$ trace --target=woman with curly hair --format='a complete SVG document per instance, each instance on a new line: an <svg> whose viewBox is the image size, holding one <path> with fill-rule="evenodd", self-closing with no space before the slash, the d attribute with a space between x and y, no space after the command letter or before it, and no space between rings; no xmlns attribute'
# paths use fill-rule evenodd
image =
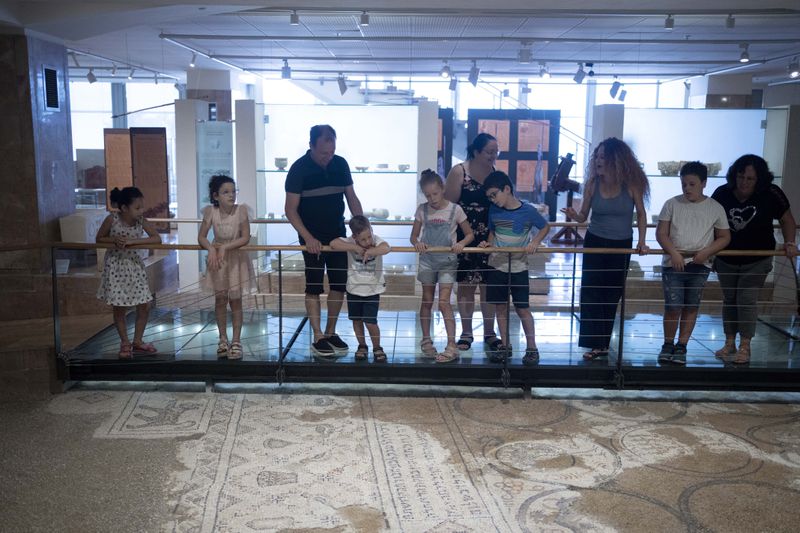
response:
<svg viewBox="0 0 800 533"><path fill-rule="evenodd" d="M601 142L593 152L588 167L581 208L578 212L570 206L561 210L569 217L578 222L585 222L591 216L584 243L584 248L613 248L632 249L632 221L635 208L638 231L637 252L642 256L649 251L646 241L647 217L644 204L649 197L649 182L633 152L626 143L616 138L608 138ZM608 356L610 343L617 307L625 284L631 254L583 254L583 261L580 300L580 323L579 346L590 349L582 355L586 361Z"/></svg>
<svg viewBox="0 0 800 533"><path fill-rule="evenodd" d="M731 232L731 240L727 250L775 250L776 244L772 222L777 219L780 225L784 242L781 247L791 260L798 254L795 237L797 227L787 197L779 187L772 183L774 178L765 159L756 155L748 154L740 157L730 166L726 176L727 182L715 190L712 197L722 205L728 218ZM723 329L726 337L724 346L715 352L716 357L738 364L747 364L750 360L752 339L756 328L758 294L772 268L773 257L727 255L715 258L714 269L717 273L723 296ZM740 337L740 344L737 350L736 341L737 332Z"/></svg>

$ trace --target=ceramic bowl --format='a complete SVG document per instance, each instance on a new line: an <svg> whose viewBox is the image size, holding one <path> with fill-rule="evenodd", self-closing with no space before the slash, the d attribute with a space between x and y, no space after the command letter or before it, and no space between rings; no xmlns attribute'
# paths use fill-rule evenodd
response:
<svg viewBox="0 0 800 533"><path fill-rule="evenodd" d="M365 172L367 169L368 171L369 166L355 166L355 169L360 172Z"/></svg>
<svg viewBox="0 0 800 533"><path fill-rule="evenodd" d="M284 170L287 167L288 163L288 159L284 157L275 157L274 162L275 166L280 170Z"/></svg>
<svg viewBox="0 0 800 533"><path fill-rule="evenodd" d="M404 172L410 169L410 165L408 164L400 164L399 163L398 168L400 172Z"/></svg>

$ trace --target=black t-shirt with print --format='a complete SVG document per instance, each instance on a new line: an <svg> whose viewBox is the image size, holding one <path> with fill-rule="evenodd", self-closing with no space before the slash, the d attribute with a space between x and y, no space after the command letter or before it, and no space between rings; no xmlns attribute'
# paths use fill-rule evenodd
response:
<svg viewBox="0 0 800 533"><path fill-rule="evenodd" d="M332 240L347 235L343 217L345 208L344 195L345 189L353 184L350 168L346 160L336 154L326 168L322 168L310 157L310 151L293 163L288 172L284 191L301 195L298 212L303 223L310 233L325 246ZM299 237L301 245L306 243Z"/></svg>
<svg viewBox="0 0 800 533"><path fill-rule="evenodd" d="M778 186L771 184L764 190L754 194L744 202L740 202L734 194L734 189L726 183L716 189L712 195L713 199L720 203L724 209L729 223L731 234L731 241L726 250L774 250L776 245L773 226L773 220L781 218L790 207L788 199ZM757 256L721 256L722 261L733 264L746 264L763 259Z"/></svg>

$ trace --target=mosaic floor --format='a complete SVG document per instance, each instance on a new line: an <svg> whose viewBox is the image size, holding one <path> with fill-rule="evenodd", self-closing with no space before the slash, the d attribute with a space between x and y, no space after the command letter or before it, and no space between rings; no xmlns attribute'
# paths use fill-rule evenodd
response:
<svg viewBox="0 0 800 533"><path fill-rule="evenodd" d="M755 403L702 401L688 396L658 397L656 401L581 396L577 391L555 399L522 399L518 397L484 397L480 391L460 396L415 397L357 389L269 389L266 394L248 394L223 387L219 393L81 389L53 398L46 410L57 416L93 415L98 421L92 442L114 439L122 446L145 439L173 442L180 466L168 476L169 514L163 518L161 531L334 531L338 532L637 531L796 531L800 518L800 411L795 395L784 396L790 403Z"/></svg>

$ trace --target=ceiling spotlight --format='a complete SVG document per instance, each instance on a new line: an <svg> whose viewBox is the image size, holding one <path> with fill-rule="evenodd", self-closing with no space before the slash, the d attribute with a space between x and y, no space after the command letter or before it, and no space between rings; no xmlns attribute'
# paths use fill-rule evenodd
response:
<svg viewBox="0 0 800 533"><path fill-rule="evenodd" d="M595 74L595 70L594 72L593 67L594 63L588 62L584 64L589 68L589 71L587 72L588 76L593 77Z"/></svg>
<svg viewBox="0 0 800 533"><path fill-rule="evenodd" d="M370 19L369 14L365 11L363 11L360 17L360 23L359 21L360 26L369 26L369 23Z"/></svg>
<svg viewBox="0 0 800 533"><path fill-rule="evenodd" d="M728 29L733 29L735 26L735 19L732 14L729 14L726 19L725 22L725 27Z"/></svg>
<svg viewBox="0 0 800 533"><path fill-rule="evenodd" d="M670 13L666 18L664 22L664 29L670 31L674 29L674 25L675 21L672 15Z"/></svg>
<svg viewBox="0 0 800 533"><path fill-rule="evenodd" d="M625 98L626 98L627 92L625 89L622 89L619 94L618 99L620 102L624 102Z"/></svg>
<svg viewBox="0 0 800 533"><path fill-rule="evenodd" d="M338 85L340 92L341 95L343 95L347 92L348 88L347 86L345 77L343 73L339 73L337 80Z"/></svg>
<svg viewBox="0 0 800 533"><path fill-rule="evenodd" d="M457 80L455 76L454 76L450 78L449 86L449 90L454 91L456 90L457 86Z"/></svg>
<svg viewBox="0 0 800 533"><path fill-rule="evenodd" d="M189 64L189 67L194 68L196 64L196 53L193 53Z"/></svg>
<svg viewBox="0 0 800 533"><path fill-rule="evenodd" d="M288 63L288 59L283 59L283 66L281 69L281 78L284 79L291 79L292 75L291 72L291 68Z"/></svg>
<svg viewBox="0 0 800 533"><path fill-rule="evenodd" d="M298 14L296 10L293 10L291 14L290 15L290 25L295 26L299 25L300 20Z"/></svg>
<svg viewBox="0 0 800 533"><path fill-rule="evenodd" d="M616 98L619 91L622 85L620 82L615 80L611 86L609 93L612 98Z"/></svg>
<svg viewBox="0 0 800 533"><path fill-rule="evenodd" d="M116 64L113 64L112 70L111 72L111 76L114 77L115 77L117 72L117 68Z"/></svg>
<svg viewBox="0 0 800 533"><path fill-rule="evenodd" d="M89 83L91 84L96 82L97 81L97 77L96 76L93 72L93 68L89 68L89 72L88 72L86 77Z"/></svg>
<svg viewBox="0 0 800 533"><path fill-rule="evenodd" d="M451 75L451 70L447 63L445 59L443 66L440 71L440 75L441 77L446 79L450 77Z"/></svg>
<svg viewBox="0 0 800 533"><path fill-rule="evenodd" d="M750 57L748 52L749 48L749 44L744 43L739 46L743 50L740 56L739 61L741 63L746 63L750 62Z"/></svg>
<svg viewBox="0 0 800 533"><path fill-rule="evenodd" d="M519 50L518 55L518 60L520 64L527 64L531 63L532 59L532 52L530 48L524 47Z"/></svg>
<svg viewBox="0 0 800 533"><path fill-rule="evenodd" d="M129 71L128 79L131 80L132 80L134 76L135 70L134 68L131 68L130 73Z"/></svg>
<svg viewBox="0 0 800 533"><path fill-rule="evenodd" d="M583 64L582 63L578 63L578 68L574 76L573 77L574 82L578 84L581 84L584 79L586 75L586 73L583 68Z"/></svg>
<svg viewBox="0 0 800 533"><path fill-rule="evenodd" d="M480 68L477 67L476 60L472 60L472 65L468 77L469 82L476 88L479 78L480 74Z"/></svg>
<svg viewBox="0 0 800 533"><path fill-rule="evenodd" d="M800 65L796 57L795 57L792 62L788 65L788 69L789 77L793 79L800 77Z"/></svg>
<svg viewBox="0 0 800 533"><path fill-rule="evenodd" d="M539 65L539 74L540 78L547 79L551 78L550 77L549 69L548 68L544 62L540 62Z"/></svg>

